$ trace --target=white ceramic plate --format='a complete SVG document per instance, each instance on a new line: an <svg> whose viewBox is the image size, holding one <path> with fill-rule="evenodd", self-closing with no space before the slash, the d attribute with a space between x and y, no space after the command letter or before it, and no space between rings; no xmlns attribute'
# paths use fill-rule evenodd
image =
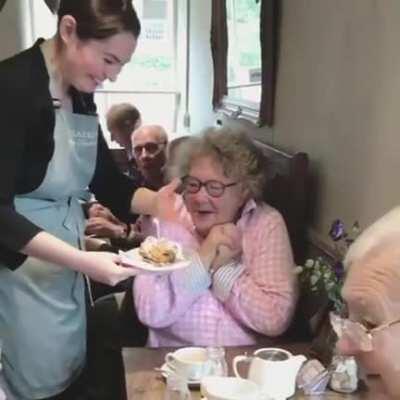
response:
<svg viewBox="0 0 400 400"><path fill-rule="evenodd" d="M166 379L167 378L167 374L172 371L166 362L161 366L160 370L163 372L161 372L162 376ZM188 380L188 384L190 388L199 388L200 384L200 380Z"/></svg>
<svg viewBox="0 0 400 400"><path fill-rule="evenodd" d="M139 269L145 271L149 273L164 273L173 271L188 267L191 263L191 258L189 253L184 251L184 255L185 259L183 260L172 263L162 265L158 265L145 261L139 252L139 247L125 252L120 251L119 254L121 258L121 262L125 265Z"/></svg>

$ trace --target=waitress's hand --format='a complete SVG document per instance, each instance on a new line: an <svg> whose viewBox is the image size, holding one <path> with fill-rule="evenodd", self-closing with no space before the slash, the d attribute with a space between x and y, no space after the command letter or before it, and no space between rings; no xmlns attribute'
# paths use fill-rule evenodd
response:
<svg viewBox="0 0 400 400"><path fill-rule="evenodd" d="M176 199L179 197L176 192L180 189L181 181L177 178L164 186L157 192L144 188L140 188L135 191L131 203L131 213L138 214L149 215L156 218L170 221L175 219L177 214L176 209Z"/></svg>
<svg viewBox="0 0 400 400"><path fill-rule="evenodd" d="M177 193L181 184L181 179L176 178L168 184L162 187L155 195L153 206L153 212L152 216L158 219L166 221L175 221L179 220L179 214L182 207L182 202L181 198Z"/></svg>
<svg viewBox="0 0 400 400"><path fill-rule="evenodd" d="M120 264L120 258L117 254L105 252L90 252L82 251L80 263L77 269L87 275L94 280L108 285L113 286L124 280L136 275L137 271L134 269L129 267L125 267Z"/></svg>
<svg viewBox="0 0 400 400"><path fill-rule="evenodd" d="M54 236L42 230L30 240L22 250L24 254L53 264L65 266L67 268L84 273L94 280L113 286L121 281L136 275L137 271L135 269L121 266L119 256L113 253L101 252L88 252L74 247Z"/></svg>

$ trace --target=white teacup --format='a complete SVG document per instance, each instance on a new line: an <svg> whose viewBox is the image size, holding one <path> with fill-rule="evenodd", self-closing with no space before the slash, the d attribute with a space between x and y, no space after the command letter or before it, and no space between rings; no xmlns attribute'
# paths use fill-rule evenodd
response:
<svg viewBox="0 0 400 400"><path fill-rule="evenodd" d="M209 362L206 348L196 347L187 347L176 350L175 352L169 353L165 356L165 361L170 369L180 375L185 377L190 380L199 380L211 372L212 366Z"/></svg>
<svg viewBox="0 0 400 400"><path fill-rule="evenodd" d="M259 388L257 384L249 380L233 377L218 377L208 376L201 380L201 394L207 398L207 400L259 400L261 397Z"/></svg>

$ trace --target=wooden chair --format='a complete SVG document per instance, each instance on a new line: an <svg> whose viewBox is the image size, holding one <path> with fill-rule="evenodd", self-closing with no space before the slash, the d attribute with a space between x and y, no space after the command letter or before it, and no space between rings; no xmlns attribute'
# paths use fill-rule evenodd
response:
<svg viewBox="0 0 400 400"><path fill-rule="evenodd" d="M265 158L266 165L265 169L267 177L264 193L264 201L278 210L282 215L286 223L293 251L295 261L297 265L304 265L306 255L307 245L306 233L307 229L309 183L308 156L306 153L300 152L291 155L264 143L255 140L256 146L260 149ZM301 301L297 307L293 320L289 329L277 340L311 340L312 334L309 321L307 317L307 311Z"/></svg>
<svg viewBox="0 0 400 400"><path fill-rule="evenodd" d="M309 165L307 153L299 152L291 155L259 141L255 141L256 146L261 150L266 160L266 170L267 180L264 193L264 198L265 202L277 209L282 214L287 226L296 264L301 265L305 261L306 249L307 244L306 237L308 209L309 175L308 165Z"/></svg>

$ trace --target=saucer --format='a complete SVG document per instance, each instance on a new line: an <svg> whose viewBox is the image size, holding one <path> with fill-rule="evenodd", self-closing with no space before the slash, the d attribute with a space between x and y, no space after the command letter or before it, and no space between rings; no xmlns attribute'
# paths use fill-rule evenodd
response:
<svg viewBox="0 0 400 400"><path fill-rule="evenodd" d="M173 372L166 362L160 368L162 376L166 379L169 372ZM188 379L188 386L191 388L195 389L200 387L200 385L201 379L197 380L194 380Z"/></svg>

